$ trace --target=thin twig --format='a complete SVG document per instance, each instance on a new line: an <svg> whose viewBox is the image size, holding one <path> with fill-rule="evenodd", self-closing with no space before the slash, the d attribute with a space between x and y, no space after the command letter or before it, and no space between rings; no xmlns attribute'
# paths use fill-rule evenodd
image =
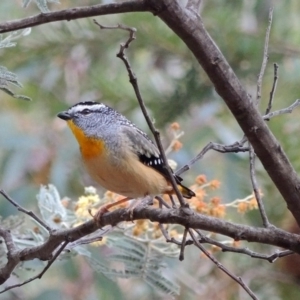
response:
<svg viewBox="0 0 300 300"><path fill-rule="evenodd" d="M6 199L14 206L20 211L28 215L36 221L50 233L52 232L52 229L43 221L34 213L33 212L26 209L21 206L12 199L4 190L0 190L0 195L1 193L4 197Z"/></svg>
<svg viewBox="0 0 300 300"><path fill-rule="evenodd" d="M255 252L247 248L241 248L230 246L227 245L223 243L210 238L201 234L200 230L196 229L198 230L195 230L199 235L201 237L199 241L201 243L207 243L213 245L214 245L220 248L222 252L229 252L243 254L250 256L250 257L259 259L266 260L271 263L275 262L278 258L284 257L289 255L294 254L294 252L290 250L277 251L274 253L270 255L263 254L261 253Z"/></svg>
<svg viewBox="0 0 300 300"><path fill-rule="evenodd" d="M130 44L135 38L136 29L126 26L119 24L116 26L105 26L101 25L94 19L94 23L98 25L102 29L122 29L130 32L128 40L124 43L120 43L120 49L117 55L117 57L121 59L124 63L127 70L129 76L129 80L132 85L136 95L138 101L144 116L149 127L154 136L156 143L161 155L164 165L169 176L170 181L181 206L188 206L179 190L174 177L170 168L161 142L160 135L159 131L155 127L149 115L141 95L138 85L137 78L131 67L131 66L125 54L125 49L129 47Z"/></svg>
<svg viewBox="0 0 300 300"><path fill-rule="evenodd" d="M8 252L7 254L8 256L9 259L17 249L13 240L13 237L9 230L6 230L0 227L0 236L3 238L6 245Z"/></svg>
<svg viewBox="0 0 300 300"><path fill-rule="evenodd" d="M177 208L177 206L172 195L169 195L170 200L172 204L172 208Z"/></svg>
<svg viewBox="0 0 300 300"><path fill-rule="evenodd" d="M250 172L250 176L254 193L256 199L258 204L259 209L263 223L263 226L266 228L270 227L271 225L268 219L261 196L259 191L257 182L256 178L255 165L255 159L256 155L253 148L249 142L249 154Z"/></svg>
<svg viewBox="0 0 300 300"><path fill-rule="evenodd" d="M288 113L292 113L293 110L298 106L300 106L300 99L297 99L293 104L286 108L272 112L268 113L268 114L263 116L263 119L268 120L279 115L280 115Z"/></svg>
<svg viewBox="0 0 300 300"><path fill-rule="evenodd" d="M93 22L101 28L99 29L121 29L129 32L129 36L128 40L124 43L121 43L121 45L118 55L117 53L117 57L119 57L124 54L125 49L126 49L129 47L130 43L136 39L135 34L137 30L136 29L136 28L125 26L121 24L119 24L115 26L104 26L97 22L97 20L93 19ZM128 66L127 65L125 66L131 68L130 67L129 63ZM127 61L126 62L127 64Z"/></svg>
<svg viewBox="0 0 300 300"><path fill-rule="evenodd" d="M163 205L164 206L167 208L171 208L171 206L160 196L155 196L155 198L159 201L159 205L161 209Z"/></svg>
<svg viewBox="0 0 300 300"><path fill-rule="evenodd" d="M212 255L206 250L204 246L201 245L198 240L195 236L192 229L189 229L189 233L194 242L195 245L212 261L216 266L230 277L240 285L249 295L252 299L257 300L259 300L258 299L254 293L251 290L243 281L241 277L238 277L231 272L226 268Z"/></svg>
<svg viewBox="0 0 300 300"><path fill-rule="evenodd" d="M131 0L119 3L100 4L82 7L73 7L68 9L50 12L48 13L43 13L23 19L3 22L0 23L0 33L15 31L20 29L29 28L43 24L65 20L69 21L77 19L93 17L103 15L122 13L135 12L154 12L145 0Z"/></svg>
<svg viewBox="0 0 300 300"><path fill-rule="evenodd" d="M191 168L191 166L203 157L209 150L213 150L222 153L234 153L245 152L249 151L249 147L243 145L247 142L247 138L245 136L238 142L236 142L230 145L224 145L216 143L210 142L200 151L198 155L185 165L175 172L177 174L175 175L180 175ZM281 109L273 112L271 112L263 116L264 121L265 120L269 120L279 115L290 113L292 113L295 108L299 106L300 106L300 99L297 99L293 104L286 108Z"/></svg>
<svg viewBox="0 0 300 300"><path fill-rule="evenodd" d="M66 242L65 240L52 258L47 264L43 270L35 276L22 282L18 284L12 285L7 287L1 291L0 290L0 294L5 292L9 290L14 288L23 286L24 285L37 279L41 279L42 277L61 253L67 245L69 242L67 239Z"/></svg>
<svg viewBox="0 0 300 300"><path fill-rule="evenodd" d="M187 230L185 229L183 238L181 242L176 240L176 239L170 237L167 230L162 223L159 223L159 227L163 235L168 243L173 243L181 247L180 256L179 254L179 259L181 262L184 258L184 250L185 246L193 244L194 243L190 240L187 241L186 238L187 234ZM161 201L159 201L159 207L162 208L163 202ZM161 198L161 200L163 200L162 198L157 196L156 198Z"/></svg>
<svg viewBox="0 0 300 300"><path fill-rule="evenodd" d="M272 88L270 94L270 96L267 108L265 114L266 115L270 113L272 108L274 96L277 87L278 77L278 70L279 66L275 63L274 64L274 78Z"/></svg>
<svg viewBox="0 0 300 300"><path fill-rule="evenodd" d="M163 224L159 223L159 227L163 235L167 241L171 239L170 238L167 230L164 226ZM169 205L159 196L154 197L159 201L159 207L161 210L163 205Z"/></svg>
<svg viewBox="0 0 300 300"><path fill-rule="evenodd" d="M73 242L70 242L68 246L67 248L66 246L66 250L70 250L80 245L84 245L93 243L99 241L100 241L104 238L102 237L107 234L113 230L113 227L108 225L106 228L99 229L86 237L84 237Z"/></svg>
<svg viewBox="0 0 300 300"><path fill-rule="evenodd" d="M166 240L166 241L170 241L171 239L166 228L165 228L163 224L159 223L159 227L162 233Z"/></svg>
<svg viewBox="0 0 300 300"><path fill-rule="evenodd" d="M273 8L270 8L269 15L269 23L266 32L264 48L263 60L262 63L258 78L257 83L257 87L256 104L259 104L261 97L261 93L262 81L265 71L268 60L268 48L270 32L272 23L273 13Z"/></svg>
<svg viewBox="0 0 300 300"><path fill-rule="evenodd" d="M190 169L192 165L203 157L209 150L213 150L222 153L232 153L245 152L249 151L249 147L245 147L244 144L246 143L247 139L243 137L243 138L240 142L236 142L230 145L224 145L216 143L210 142L200 151L198 155L185 165L175 172L177 174L175 175L180 175L184 172Z"/></svg>
<svg viewBox="0 0 300 300"><path fill-rule="evenodd" d="M179 256L179 260L182 261L184 260L184 252L186 244L186 240L188 231L188 228L185 228L183 235L182 241L181 244L180 252Z"/></svg>

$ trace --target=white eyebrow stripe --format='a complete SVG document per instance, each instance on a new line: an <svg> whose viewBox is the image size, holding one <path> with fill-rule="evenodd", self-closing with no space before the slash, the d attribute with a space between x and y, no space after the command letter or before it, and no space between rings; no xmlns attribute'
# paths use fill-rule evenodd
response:
<svg viewBox="0 0 300 300"><path fill-rule="evenodd" d="M78 112L85 110L83 109L88 109L92 111L95 111L105 107L105 105L103 104L95 104L91 105L77 105L73 107L72 106L69 110L69 113L74 114Z"/></svg>

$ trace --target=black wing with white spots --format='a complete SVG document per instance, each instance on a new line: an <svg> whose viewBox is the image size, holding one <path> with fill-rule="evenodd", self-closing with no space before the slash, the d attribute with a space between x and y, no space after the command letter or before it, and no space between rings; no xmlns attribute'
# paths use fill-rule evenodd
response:
<svg viewBox="0 0 300 300"><path fill-rule="evenodd" d="M127 126L123 126L124 132L129 139L133 150L137 155L140 161L144 164L156 170L167 178L169 176L167 171L163 164L162 158L156 146L148 136L144 132L137 128L134 124L130 122L130 123L126 124ZM173 173L176 183L182 187L181 192L184 197L189 199L196 194L188 188L181 184L182 178L178 176ZM134 130L130 129L134 126Z"/></svg>
<svg viewBox="0 0 300 300"><path fill-rule="evenodd" d="M122 127L125 132L131 143L132 150L136 153L140 161L144 164L148 166L153 168L165 176L168 176L166 170L163 165L163 161L159 152L156 146L148 136L142 131L136 127L133 124L129 127L126 126ZM133 131L130 127L134 127Z"/></svg>

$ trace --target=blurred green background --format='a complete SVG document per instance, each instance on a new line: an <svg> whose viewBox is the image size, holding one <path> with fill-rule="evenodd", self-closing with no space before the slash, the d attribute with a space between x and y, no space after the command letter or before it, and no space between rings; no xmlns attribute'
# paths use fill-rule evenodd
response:
<svg viewBox="0 0 300 300"><path fill-rule="evenodd" d="M149 133L146 123L141 113L123 63L116 56L120 45L128 36L121 30L100 30L91 19L57 22L33 28L31 34L17 40L17 47L0 49L0 64L17 74L24 87L20 89L13 87L14 92L33 98L32 103L14 99L1 92L0 131L0 173L1 187L26 208L36 210L36 195L41 184L53 183L62 195L75 199L83 193L83 187L91 183L80 162L77 144L65 123L56 117L57 113L80 101L95 100L108 104L124 114L141 128ZM131 13L97 17L98 22L104 25L114 25L120 23L137 28L137 38L127 53L138 80L142 95L166 146L171 141L167 129L170 123L178 121L184 133L182 150L170 156L181 166L194 156L210 141L229 144L242 138L242 133L226 106L216 93L210 81L182 41L159 19L148 13ZM279 78L273 110L289 106L300 96L300 58L300 2L296 0L276 1L245 0L241 1L202 0L201 13L207 29L252 97L256 98L256 83L263 56L263 49L270 5L275 7L269 46L269 60L263 81L261 111L265 112L274 77L273 63L279 64ZM52 267L42 280L1 296L0 299L19 299L20 294L30 299L157 299L155 293L139 282L128 287L124 281L114 284L104 277L93 272L82 259L78 258ZM220 254L219 258L227 267L246 280L261 299L293 299L298 291L297 279L300 273L283 267L283 263L271 264L233 254ZM247 299L244 293L237 294L236 285L196 252L189 250L184 263L172 261L182 287L181 299L243 299ZM184 174L186 184L192 184L195 177L203 172L210 179L217 179L223 182L218 193L225 203L252 193L249 175L248 154L220 154L211 152ZM291 115L284 115L273 119L268 123L299 174L300 168L299 146L300 110L296 109ZM259 184L263 192L267 212L272 224L292 230L293 221L286 209L286 205L259 163L257 165ZM0 4L1 22L27 17L40 13L33 1L26 10L21 7L21 1L2 0ZM235 213L226 219L255 226L262 226L258 211L254 211L242 216ZM61 0L60 4L52 4L48 7L53 10L110 2L106 1ZM5 200L0 199L1 215L5 217L16 212ZM258 251L271 251L269 247L257 247Z"/></svg>

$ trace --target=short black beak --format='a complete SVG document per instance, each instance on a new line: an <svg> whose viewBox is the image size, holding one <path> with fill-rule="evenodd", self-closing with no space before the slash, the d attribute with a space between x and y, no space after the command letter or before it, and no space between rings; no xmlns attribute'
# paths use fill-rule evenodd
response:
<svg viewBox="0 0 300 300"><path fill-rule="evenodd" d="M65 111L58 113L57 116L62 119L67 121L68 120L72 119L71 115L67 112Z"/></svg>

